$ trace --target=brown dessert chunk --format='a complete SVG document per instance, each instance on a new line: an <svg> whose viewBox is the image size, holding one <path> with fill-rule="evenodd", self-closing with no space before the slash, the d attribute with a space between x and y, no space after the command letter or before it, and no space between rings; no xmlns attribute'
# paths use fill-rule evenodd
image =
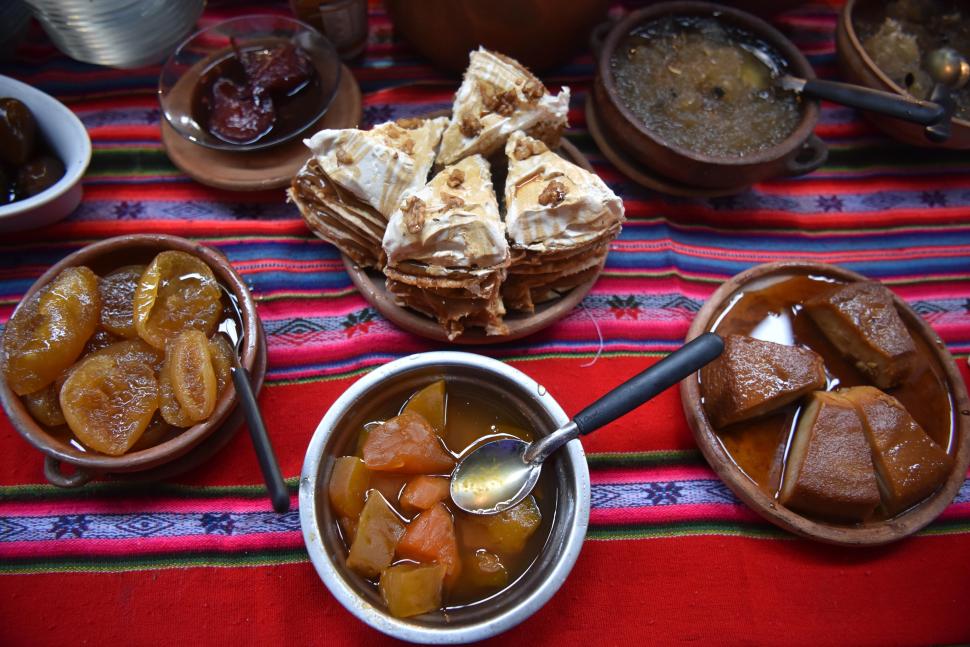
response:
<svg viewBox="0 0 970 647"><path fill-rule="evenodd" d="M891 292L881 284L873 282L856 282L837 286L807 301L805 309L829 341L844 355L852 359L856 367L879 387L885 389L898 385L909 375L916 357L915 345L895 307Z"/></svg>
<svg viewBox="0 0 970 647"><path fill-rule="evenodd" d="M798 512L820 517L848 522L862 522L870 516L880 501L878 486L863 425L851 400L837 393L820 391L814 393L796 428L786 466L783 485L778 498L783 505Z"/></svg>
<svg viewBox="0 0 970 647"><path fill-rule="evenodd" d="M728 335L724 340L724 350L720 357L701 370L701 384L707 413L715 427L721 427L768 413L786 405L811 392L825 387L826 380L822 358L808 349L771 342L740 335Z"/></svg>
<svg viewBox="0 0 970 647"><path fill-rule="evenodd" d="M870 446L884 504L889 514L894 515L906 509L930 495L946 478L952 467L952 458L930 438L897 399L873 387L861 386L839 391L854 404L863 423Z"/></svg>

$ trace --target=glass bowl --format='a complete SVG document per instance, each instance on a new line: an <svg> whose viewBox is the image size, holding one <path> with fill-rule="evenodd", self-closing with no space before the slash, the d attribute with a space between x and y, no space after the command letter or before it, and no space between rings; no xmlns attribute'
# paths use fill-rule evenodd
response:
<svg viewBox="0 0 970 647"><path fill-rule="evenodd" d="M327 112L339 86L341 66L336 50L326 38L310 26L294 19L269 15L251 15L229 19L195 33L179 46L164 64L159 81L158 93L162 114L175 131L187 139L204 147L233 152L262 150L290 141L302 135ZM211 134L199 120L196 93L202 74L233 54L233 43L242 50L258 47L268 47L289 42L303 50L316 70L318 82L300 90L300 94L313 91L299 103L313 102L309 108L299 106L289 115L287 128L274 127L254 141L246 143L233 143ZM284 105L293 106L297 101L280 105L279 114L284 114Z"/></svg>

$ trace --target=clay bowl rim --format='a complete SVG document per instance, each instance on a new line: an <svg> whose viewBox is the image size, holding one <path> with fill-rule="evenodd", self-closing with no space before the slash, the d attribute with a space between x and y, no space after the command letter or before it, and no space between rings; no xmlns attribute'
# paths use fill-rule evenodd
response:
<svg viewBox="0 0 970 647"><path fill-rule="evenodd" d="M742 10L714 3L698 1L660 2L632 12L611 27L597 56L597 77L610 101L625 119L642 136L682 157L706 164L741 167L772 162L784 157L804 144L813 134L819 118L819 101L800 95L803 108L801 118L796 128L783 140L768 148L735 158L704 155L669 142L650 130L630 111L619 97L610 67L610 60L621 39L643 23L666 16L683 15L713 16L719 20L725 18L734 25L744 28L773 46L791 67L792 72L807 80L815 79L814 69L798 48L786 37L763 19Z"/></svg>
<svg viewBox="0 0 970 647"><path fill-rule="evenodd" d="M846 37L851 46L850 52L843 52L843 55L849 55L854 56L861 60L865 66L867 71L873 74L885 88L905 97L912 97L912 95L905 91L882 71L871 58L859 39L855 29L852 17L852 12L857 4L857 0L847 0L840 13L839 22L845 31ZM951 118L951 124L970 129L970 120L959 118L955 113ZM835 44L838 48L838 38Z"/></svg>
<svg viewBox="0 0 970 647"><path fill-rule="evenodd" d="M115 457L94 452L83 452L51 436L32 417L21 400L8 386L4 373L0 370L0 401L10 421L21 436L34 447L49 457L96 473L131 472L147 469L179 458L216 430L230 413L238 402L234 386L230 383L217 401L213 414L205 421L188 428L174 438L149 448ZM256 356L258 331L255 301L245 283L221 252L184 238L161 234L133 234L111 238L88 245L66 256L41 275L31 286L18 304L11 316L31 297L65 268L79 266L115 253L143 248L154 249L156 254L168 250L183 251L201 259L208 264L221 284L236 297L243 320L244 342L239 352L241 365L251 372Z"/></svg>
<svg viewBox="0 0 970 647"><path fill-rule="evenodd" d="M945 376L952 401L957 446L954 455L954 466L946 481L933 495L891 519L854 526L818 521L789 510L765 493L738 468L719 441L703 410L698 381L694 375L681 382L680 391L683 409L695 440L708 463L727 486L748 506L770 522L797 535L827 543L849 546L879 545L896 541L916 532L937 518L952 501L962 485L970 462L970 402L964 382L951 355L935 331L902 299L891 290L897 309L904 320L915 328L928 344ZM867 281L876 280L835 265L801 260L763 263L739 273L721 285L704 304L691 324L687 336L687 341L709 330L716 316L720 314L732 295L753 281L774 275L793 274L808 274L824 276L846 281Z"/></svg>

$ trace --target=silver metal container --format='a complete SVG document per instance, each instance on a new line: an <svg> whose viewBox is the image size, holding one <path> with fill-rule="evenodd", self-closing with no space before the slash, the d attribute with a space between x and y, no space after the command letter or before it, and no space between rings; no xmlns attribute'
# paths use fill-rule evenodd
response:
<svg viewBox="0 0 970 647"><path fill-rule="evenodd" d="M26 0L32 11L58 49L75 59L85 62L122 68L132 68L159 62L166 58L193 28L204 7L204 0Z"/></svg>
<svg viewBox="0 0 970 647"><path fill-rule="evenodd" d="M563 410L541 385L519 371L499 361L466 352L431 352L408 356L378 368L357 381L337 399L321 421L310 442L302 470L299 494L300 519L304 538L311 561L328 589L347 610L364 622L387 635L413 642L437 644L465 643L484 639L510 629L534 613L555 594L576 562L587 529L590 505L589 469L579 440L570 442L544 465L554 474L556 510L548 538L538 558L522 576L506 590L485 602L449 611L447 619L438 613L404 619L390 617L375 590L345 566L345 550L337 534L327 495L327 486L335 457L349 445L370 413L393 401L399 402L438 375L450 382L474 387L483 396L516 409L528 420L537 435L547 435L569 420Z"/></svg>

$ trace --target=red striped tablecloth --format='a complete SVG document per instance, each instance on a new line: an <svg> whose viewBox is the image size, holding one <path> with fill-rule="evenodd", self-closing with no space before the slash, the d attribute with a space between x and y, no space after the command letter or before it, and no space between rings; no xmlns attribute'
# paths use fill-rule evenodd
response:
<svg viewBox="0 0 970 647"><path fill-rule="evenodd" d="M773 528L737 501L701 459L686 425L676 390L583 441L590 458L593 506L588 537L572 576L548 605L493 644L631 644L638 642L717 644L873 645L968 642L970 636L970 481L940 519L910 539L882 548L849 550L800 540ZM767 182L730 199L675 199L638 188L604 160L588 135L582 105L591 80L592 60L585 53L543 78L551 85L569 84L573 90L570 137L625 201L629 222L611 250L605 272L582 306L556 325L526 340L479 349L510 363L544 384L570 414L679 345L696 310L722 281L755 263L800 257L836 263L884 281L926 318L944 339L966 376L970 330L970 154L907 149L873 130L851 109L824 104L817 132L831 147L829 163L808 177ZM41 456L23 441L4 417L0 422L0 645L121 644L383 644L384 638L349 615L326 591L306 557L296 511L281 517L270 512L248 437L241 433L216 459L182 476L144 488L102 482L69 492L44 484ZM15 61L0 69L59 97L79 115L91 133L95 150L81 207L64 223L0 239L0 321L6 321L25 289L51 264L86 243L127 232L164 232L195 238L224 252L253 288L268 338L269 368L260 401L286 477L294 494L307 442L328 405L361 374L398 356L441 347L402 332L376 314L352 287L333 248L311 236L280 190L243 195L208 189L174 169L161 148L155 87L159 67L120 71L79 64L57 53L36 28ZM393 37L381 6L373 6L367 56L352 68L365 94L365 121L371 123L447 107L454 84ZM821 77L834 77L835 9L822 5L805 8L775 21L807 54ZM285 4L211 3L201 23L252 11L286 11Z"/></svg>

